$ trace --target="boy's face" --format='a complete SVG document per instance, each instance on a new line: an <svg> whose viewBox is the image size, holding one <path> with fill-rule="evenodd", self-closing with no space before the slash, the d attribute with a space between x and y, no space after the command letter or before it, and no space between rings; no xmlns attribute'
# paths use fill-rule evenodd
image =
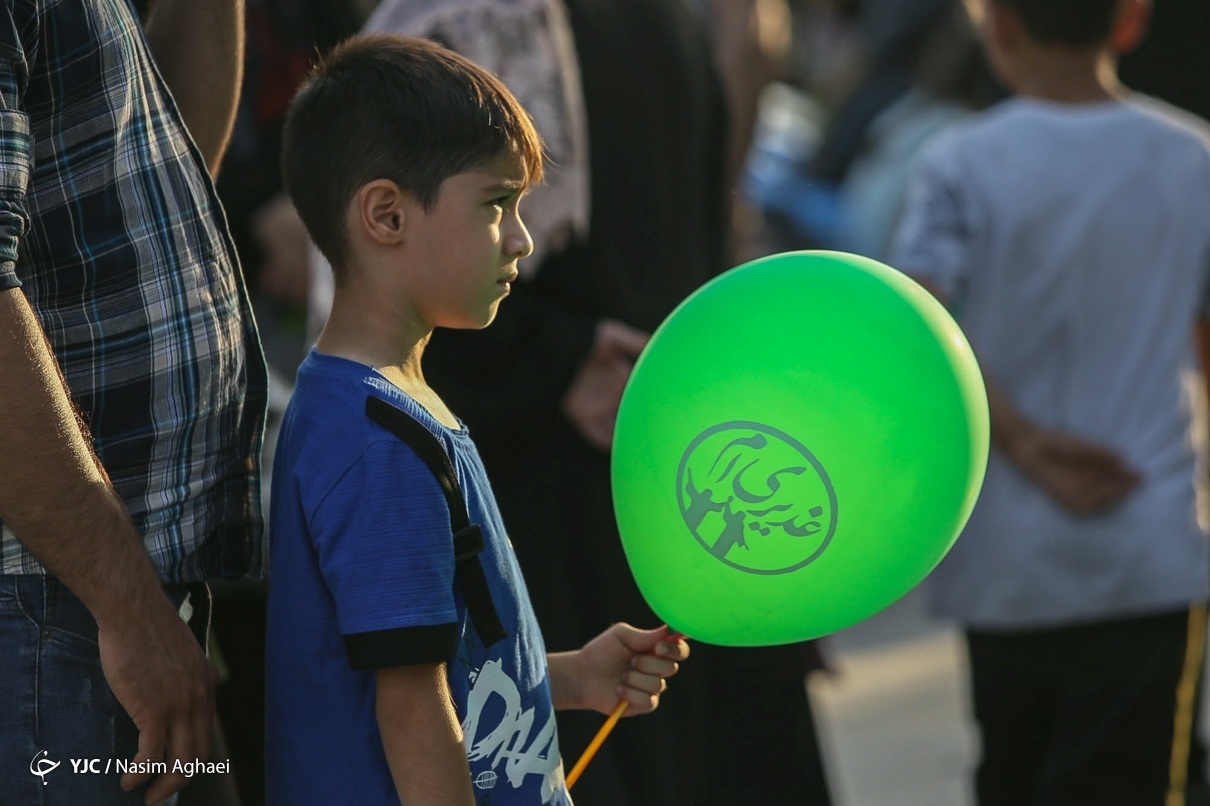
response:
<svg viewBox="0 0 1210 806"><path fill-rule="evenodd" d="M409 292L411 302L428 327L481 328L491 323L517 275L516 261L532 253L533 244L520 216L519 204L528 187L526 172L520 161L508 154L446 179L432 209L413 217L407 228L419 267Z"/></svg>

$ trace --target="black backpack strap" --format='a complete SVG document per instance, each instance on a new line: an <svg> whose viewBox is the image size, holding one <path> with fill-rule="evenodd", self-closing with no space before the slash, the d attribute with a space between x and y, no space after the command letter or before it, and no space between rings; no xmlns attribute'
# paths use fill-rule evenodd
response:
<svg viewBox="0 0 1210 806"><path fill-rule="evenodd" d="M456 566L456 579L461 588L468 612L484 645L489 646L508 636L499 619L479 556L484 548L484 538L479 526L470 522L469 514L454 467L445 449L435 435L404 411L379 398L367 397L365 410L366 415L404 442L424 461L439 483L445 496L450 515Z"/></svg>

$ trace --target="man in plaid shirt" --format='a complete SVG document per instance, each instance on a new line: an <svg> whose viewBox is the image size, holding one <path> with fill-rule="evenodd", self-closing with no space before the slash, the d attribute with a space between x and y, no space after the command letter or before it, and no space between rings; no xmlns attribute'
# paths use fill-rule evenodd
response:
<svg viewBox="0 0 1210 806"><path fill-rule="evenodd" d="M0 790L6 803L121 804L163 801L184 785L186 778L175 762L207 757L216 676L199 643L208 607L205 579L260 573L259 455L265 398L265 370L244 285L208 171L216 167L230 132L240 76L242 0L157 0L144 33L127 0L7 0L0 8L0 720ZM100 774L83 771L69 759L99 759ZM153 762L123 776L121 761Z"/></svg>

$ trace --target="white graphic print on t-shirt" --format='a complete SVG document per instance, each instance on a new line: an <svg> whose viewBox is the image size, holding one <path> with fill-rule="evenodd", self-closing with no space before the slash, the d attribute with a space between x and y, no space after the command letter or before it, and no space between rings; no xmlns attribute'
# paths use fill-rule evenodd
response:
<svg viewBox="0 0 1210 806"><path fill-rule="evenodd" d="M554 712L550 712L544 725L534 731L534 708L521 711L521 697L516 684L507 674L498 660L488 660L472 679L467 706L467 716L462 726L470 764L487 759L493 770L505 761L505 778L512 787L520 789L527 775L535 774L543 776L541 795L543 804L550 802L556 790L562 788L563 772L557 741ZM494 695L502 698L504 709L498 725L481 731L480 721L485 707ZM477 787L492 788L499 782L494 774L481 772L473 778Z"/></svg>

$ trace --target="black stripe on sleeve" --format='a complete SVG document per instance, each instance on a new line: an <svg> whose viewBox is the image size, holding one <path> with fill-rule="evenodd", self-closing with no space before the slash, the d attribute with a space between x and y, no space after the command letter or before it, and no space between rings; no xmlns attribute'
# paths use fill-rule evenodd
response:
<svg viewBox="0 0 1210 806"><path fill-rule="evenodd" d="M343 635L347 658L352 669L360 671L382 669L408 665L418 665L448 662L452 660L456 652L458 640L458 626L455 622L446 624L408 627Z"/></svg>

